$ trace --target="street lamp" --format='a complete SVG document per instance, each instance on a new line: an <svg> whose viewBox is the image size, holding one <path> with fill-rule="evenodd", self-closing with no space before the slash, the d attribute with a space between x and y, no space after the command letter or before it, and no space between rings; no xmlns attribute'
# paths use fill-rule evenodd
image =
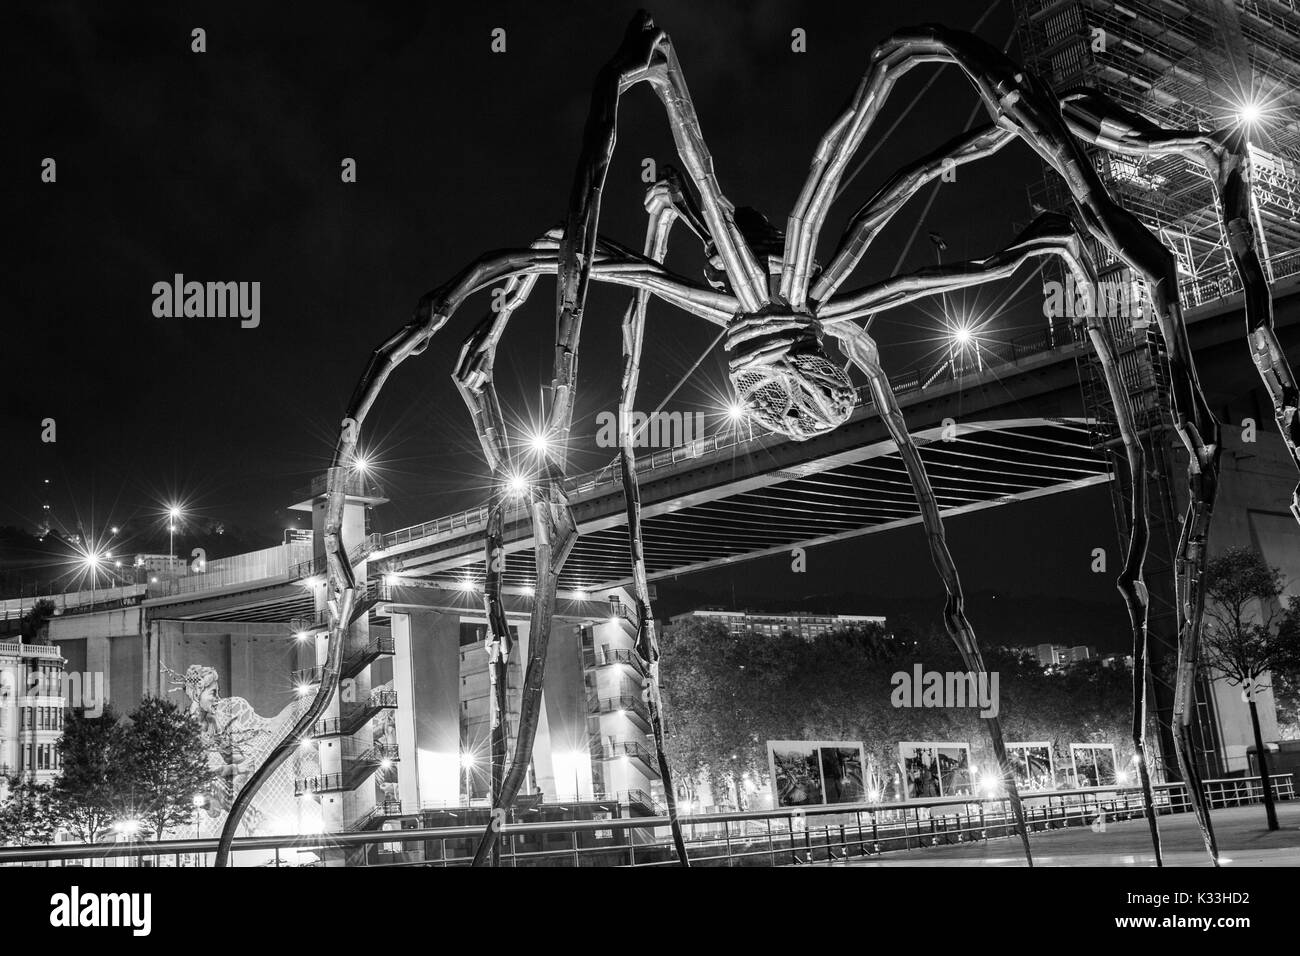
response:
<svg viewBox="0 0 1300 956"><path fill-rule="evenodd" d="M467 751L460 754L460 764L464 771L464 779L466 799L466 806L470 806L472 801L472 793L470 772L476 761L474 755Z"/></svg>
<svg viewBox="0 0 1300 956"><path fill-rule="evenodd" d="M169 526L169 571L173 571L175 559L174 546L174 535L177 528L177 523L183 515L181 508L177 505L173 505L168 508Z"/></svg>
<svg viewBox="0 0 1300 956"><path fill-rule="evenodd" d="M192 799L192 804L194 808L194 815L195 837L197 841L200 837L200 811L206 802L204 796L200 794L195 794Z"/></svg>

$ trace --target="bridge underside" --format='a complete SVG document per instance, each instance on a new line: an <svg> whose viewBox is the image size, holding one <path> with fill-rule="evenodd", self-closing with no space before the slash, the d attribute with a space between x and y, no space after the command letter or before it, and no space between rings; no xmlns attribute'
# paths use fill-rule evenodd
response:
<svg viewBox="0 0 1300 956"><path fill-rule="evenodd" d="M896 446L887 440L865 448L849 462L828 462L823 470L805 465L798 476L781 478L761 487L725 492L696 502L688 498L643 510L643 534L648 575L654 579L919 523L920 514ZM948 516L1084 487L1109 480L1105 463L1090 449L1088 424L1080 420L1022 419L969 426L946 438L940 427L917 433L916 438L944 515ZM566 565L559 584L562 591L596 590L628 584L631 579L625 516L584 531ZM446 587L481 585L483 566L481 535L477 546L426 564L390 555L387 566L407 579L420 579ZM506 585L526 588L534 583L532 541L526 537L507 545Z"/></svg>

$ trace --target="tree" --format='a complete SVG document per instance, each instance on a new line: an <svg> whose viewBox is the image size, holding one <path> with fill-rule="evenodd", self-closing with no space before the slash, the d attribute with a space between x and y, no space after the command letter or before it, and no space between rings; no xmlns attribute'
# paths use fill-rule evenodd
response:
<svg viewBox="0 0 1300 956"><path fill-rule="evenodd" d="M893 702L894 674L911 674L918 663L925 671L962 672L966 669L947 634L939 627L920 629L901 621L890 635L878 628L828 633L807 641L791 635L731 634L717 623L690 621L665 632L661 661L666 717L671 736L668 751L674 770L682 780L707 779L716 794L750 776L756 781L768 777L767 740L860 740L865 746L867 789L888 800L899 763L898 743L909 740L966 741L972 745L972 761L987 771L997 766L977 707L897 707ZM1010 740L1051 740L1061 767L1073 742L1114 742L1121 767L1132 753L1124 744L1131 730L1131 672L1086 661L1049 674L1033 657L993 649L986 657L987 668L998 675L998 707Z"/></svg>
<svg viewBox="0 0 1300 956"><path fill-rule="evenodd" d="M1203 659L1209 672L1243 688L1251 716L1269 830L1279 829L1256 701L1263 677L1293 654L1289 643L1279 634L1278 600L1284 586L1280 571L1270 567L1257 552L1248 548L1232 548L1210 561L1206 571L1206 625L1203 638Z"/></svg>
<svg viewBox="0 0 1300 956"><path fill-rule="evenodd" d="M20 627L20 643L40 643L41 635L48 621L54 614L55 606L52 600L43 598L35 602L32 608L22 615Z"/></svg>
<svg viewBox="0 0 1300 956"><path fill-rule="evenodd" d="M157 697L147 697L130 716L130 726L125 736L124 762L131 779L131 802L137 818L147 823L157 840L161 840L165 832L189 821L194 811L194 796L206 793L215 778L210 768L200 726L197 721L170 701Z"/></svg>
<svg viewBox="0 0 1300 956"><path fill-rule="evenodd" d="M16 776L1 782L7 784L0 793L0 845L19 846L50 843L55 829L50 786Z"/></svg>
<svg viewBox="0 0 1300 956"><path fill-rule="evenodd" d="M58 825L85 843L94 843L106 834L126 805L125 796L129 779L125 762L125 731L112 707L106 705L100 717L89 717L74 711L69 711L58 746L62 765L51 792L53 813Z"/></svg>

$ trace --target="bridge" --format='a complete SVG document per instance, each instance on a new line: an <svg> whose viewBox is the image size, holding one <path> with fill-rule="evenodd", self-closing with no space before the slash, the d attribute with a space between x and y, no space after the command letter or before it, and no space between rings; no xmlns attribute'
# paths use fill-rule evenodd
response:
<svg viewBox="0 0 1300 956"><path fill-rule="evenodd" d="M802 443L735 425L705 439L644 454L638 458L647 571L652 580L919 523L919 514L899 454L865 393L850 420L834 431ZM948 364L890 379L930 474L945 517L1106 483L1113 477L1080 387L1081 366L1090 360L1086 341L1046 326L1040 332L1009 342L986 341L964 367ZM488 504L349 542L354 561L366 560L369 574L393 584L429 584L452 590L480 587ZM197 575L151 586L141 597L173 619L283 621L313 615L313 599L300 585L324 571L320 557L286 566L267 578ZM623 491L616 459L600 470L568 478L565 489L581 536L561 576L560 590L574 596L630 584ZM1248 393L1258 385L1240 318L1240 295L1210 300L1187 313L1189 331L1210 397ZM527 591L533 580L532 529L525 501L506 503L506 586ZM1290 353L1300 352L1300 275L1280 279L1275 288L1278 333ZM315 498L325 487L320 480L297 496ZM1261 435L1273 428L1266 414L1259 417Z"/></svg>

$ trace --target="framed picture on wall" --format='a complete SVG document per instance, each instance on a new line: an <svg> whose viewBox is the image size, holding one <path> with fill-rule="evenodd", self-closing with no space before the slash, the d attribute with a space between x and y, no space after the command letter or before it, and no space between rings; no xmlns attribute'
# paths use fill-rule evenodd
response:
<svg viewBox="0 0 1300 956"><path fill-rule="evenodd" d="M969 744L962 742L920 742L912 741L899 743L900 765L903 782L903 795L905 800L921 800L973 794L973 787Z"/></svg>
<svg viewBox="0 0 1300 956"><path fill-rule="evenodd" d="M856 803L865 801L865 750L860 742L830 741L767 741L774 807L800 807Z"/></svg>
<svg viewBox="0 0 1300 956"><path fill-rule="evenodd" d="M1008 742L1007 747L1007 755L1012 767L1017 788L1021 790L1050 790L1056 788L1054 761L1050 741L1036 742Z"/></svg>
<svg viewBox="0 0 1300 956"><path fill-rule="evenodd" d="M1076 784L1079 788L1116 786L1118 782L1114 746L1110 744L1072 743L1071 748L1072 767Z"/></svg>

